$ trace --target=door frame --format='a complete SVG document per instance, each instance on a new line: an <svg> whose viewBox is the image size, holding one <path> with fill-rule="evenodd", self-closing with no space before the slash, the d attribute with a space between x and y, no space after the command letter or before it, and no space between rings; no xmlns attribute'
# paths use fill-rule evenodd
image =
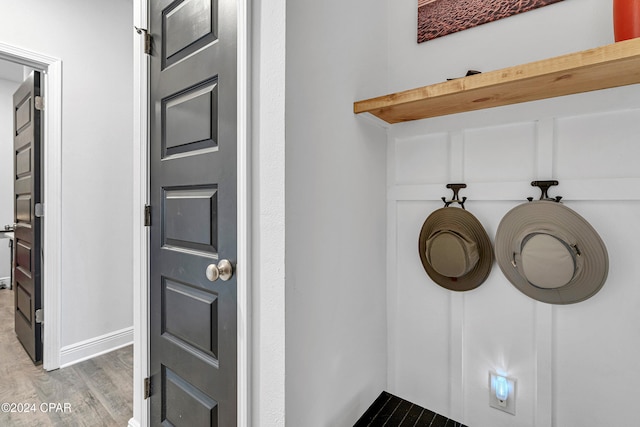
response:
<svg viewBox="0 0 640 427"><path fill-rule="evenodd" d="M133 164L134 168L133 187L133 257L134 355L133 417L129 422L130 427L147 426L149 422L149 401L143 399L143 389L144 379L149 376L149 230L144 225L144 206L149 202L149 162L148 151L149 129L149 60L144 51L144 39L132 28L134 59L134 89L133 93L134 117ZM250 389L251 357L250 349L251 337L251 274L250 267L251 217L250 213L251 187L250 120L250 77L249 73L250 59L250 26L249 5L251 0L237 0L237 83L238 100L237 109L237 192L237 236L237 350L238 354L237 375L237 414L239 427L249 427L251 423ZM144 29L148 28L148 0L133 0L133 26Z"/></svg>
<svg viewBox="0 0 640 427"><path fill-rule="evenodd" d="M43 222L44 231L42 249L45 255L42 266L43 281L44 285L42 294L44 313L43 352L43 368L48 371L60 368L61 288L62 257L61 234L61 215L62 211L61 196L61 187L62 165L61 161L62 121L62 61L56 58L6 44L0 43L0 60L6 60L30 67L43 72L44 90L44 116L43 135L44 153L43 158L44 178L43 200L45 211Z"/></svg>

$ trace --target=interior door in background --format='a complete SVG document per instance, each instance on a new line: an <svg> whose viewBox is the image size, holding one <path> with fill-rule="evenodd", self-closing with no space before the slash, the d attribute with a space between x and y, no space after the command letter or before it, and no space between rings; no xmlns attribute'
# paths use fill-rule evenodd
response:
<svg viewBox="0 0 640 427"><path fill-rule="evenodd" d="M41 82L41 73L34 70L13 95L14 129L14 216L15 229L13 278L14 276L15 322L15 331L19 340L33 361L39 364L42 360L42 325L39 311L42 307L42 282L41 256L42 226L41 213L42 181L41 155L42 151Z"/></svg>

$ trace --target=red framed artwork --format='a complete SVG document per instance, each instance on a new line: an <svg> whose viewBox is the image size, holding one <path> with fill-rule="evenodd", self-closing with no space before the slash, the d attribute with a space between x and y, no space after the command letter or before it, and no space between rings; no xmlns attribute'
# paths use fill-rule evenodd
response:
<svg viewBox="0 0 640 427"><path fill-rule="evenodd" d="M418 0L418 43L474 27L479 25L552 4L563 0Z"/></svg>

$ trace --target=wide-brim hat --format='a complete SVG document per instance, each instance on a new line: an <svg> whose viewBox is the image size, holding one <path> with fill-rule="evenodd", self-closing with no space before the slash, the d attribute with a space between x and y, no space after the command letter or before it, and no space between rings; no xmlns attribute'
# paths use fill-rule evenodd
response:
<svg viewBox="0 0 640 427"><path fill-rule="evenodd" d="M485 229L475 216L464 209L455 207L445 207L432 212L422 226L419 238L419 252L423 267L431 279L437 284L447 289L455 291L467 291L478 287L484 282L490 273L494 258L493 248L489 237Z"/></svg>
<svg viewBox="0 0 640 427"><path fill-rule="evenodd" d="M518 205L506 214L498 226L495 243L497 262L505 276L515 287L528 296L542 302L554 304L570 304L588 299L600 290L608 276L608 254L604 243L596 231L582 216L559 202L541 200Z"/></svg>

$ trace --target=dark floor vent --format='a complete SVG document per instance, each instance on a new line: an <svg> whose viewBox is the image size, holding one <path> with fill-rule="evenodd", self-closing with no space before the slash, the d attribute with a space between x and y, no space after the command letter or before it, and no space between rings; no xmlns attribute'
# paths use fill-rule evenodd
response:
<svg viewBox="0 0 640 427"><path fill-rule="evenodd" d="M382 392L381 394L367 410L361 418L356 423L353 427L463 427L468 427L460 423L449 419L443 416L386 392Z"/></svg>

